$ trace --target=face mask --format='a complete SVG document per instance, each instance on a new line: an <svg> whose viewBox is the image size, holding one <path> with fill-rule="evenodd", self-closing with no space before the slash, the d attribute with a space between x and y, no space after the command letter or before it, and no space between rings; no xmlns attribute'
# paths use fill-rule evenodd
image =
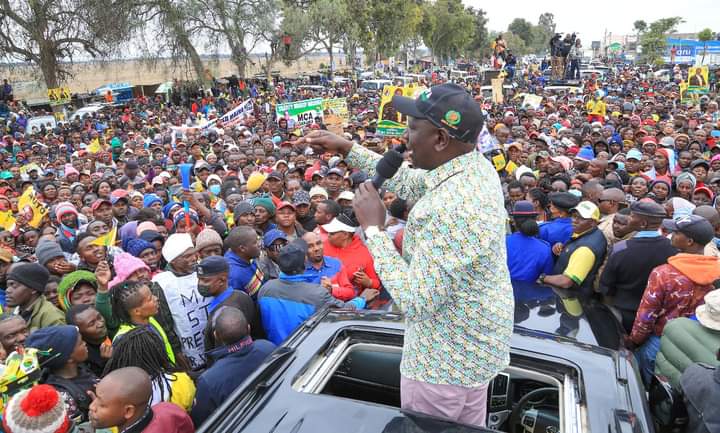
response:
<svg viewBox="0 0 720 433"><path fill-rule="evenodd" d="M198 284L197 289L198 289L198 293L204 297L208 297L211 296L210 291L211 287L210 285L202 284Z"/></svg>
<svg viewBox="0 0 720 433"><path fill-rule="evenodd" d="M220 194L221 190L221 186L216 184L214 184L209 187L209 191L214 195L217 196Z"/></svg>

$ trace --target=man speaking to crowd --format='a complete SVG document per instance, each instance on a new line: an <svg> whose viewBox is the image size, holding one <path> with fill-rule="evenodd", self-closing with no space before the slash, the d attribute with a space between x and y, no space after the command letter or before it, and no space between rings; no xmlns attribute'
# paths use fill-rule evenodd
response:
<svg viewBox="0 0 720 433"><path fill-rule="evenodd" d="M442 84L422 93L417 100L396 96L391 101L396 110L410 118L405 136L414 169L403 167L384 185L403 199L417 202L409 216L405 230L402 256L397 253L390 238L383 232L387 211L371 182L362 183L355 197L354 210L363 229L379 275L384 285L407 318L401 373L401 404L403 408L479 426L485 426L488 383L509 364L509 344L513 323L513 296L506 263L503 197L499 180L494 168L474 146L484 121L480 108L464 89L454 84ZM304 139L318 151L342 153L350 165L374 174L380 156L360 146L326 131L316 131Z"/></svg>

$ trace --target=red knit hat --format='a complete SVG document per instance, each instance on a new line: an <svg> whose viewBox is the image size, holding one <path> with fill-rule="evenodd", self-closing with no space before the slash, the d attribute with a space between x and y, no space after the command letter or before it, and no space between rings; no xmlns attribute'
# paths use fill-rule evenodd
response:
<svg viewBox="0 0 720 433"><path fill-rule="evenodd" d="M39 432L56 433L67 433L72 426L67 414L66 407L64 402L55 388L49 385L42 384L20 392L11 398L3 414L3 426L6 433L35 433Z"/></svg>

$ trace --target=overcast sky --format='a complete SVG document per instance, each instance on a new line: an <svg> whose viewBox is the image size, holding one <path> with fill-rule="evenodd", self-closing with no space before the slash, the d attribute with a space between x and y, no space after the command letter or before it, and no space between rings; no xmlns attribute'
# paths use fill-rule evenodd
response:
<svg viewBox="0 0 720 433"><path fill-rule="evenodd" d="M536 25L539 16L545 12L554 13L558 32L579 32L580 38L584 41L601 40L606 29L614 34L633 34L633 21L641 19L649 23L662 17L680 16L686 21L677 28L682 33L697 32L705 28L710 28L716 32L720 31L720 26L717 20L720 9L720 0L694 0L687 2L681 2L674 0L635 1L631 0L607 0L599 2L581 1L551 1L523 0L509 1L463 0L466 5L484 9L488 18L488 29L493 30L506 30L509 23L514 19L521 17Z"/></svg>

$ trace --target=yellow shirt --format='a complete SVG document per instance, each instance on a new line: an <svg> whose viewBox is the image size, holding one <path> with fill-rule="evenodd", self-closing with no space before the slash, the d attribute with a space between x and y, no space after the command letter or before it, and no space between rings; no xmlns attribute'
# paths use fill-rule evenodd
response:
<svg viewBox="0 0 720 433"><path fill-rule="evenodd" d="M606 104L601 100L591 100L586 104L586 108L590 115L596 115L600 116L605 117L606 113Z"/></svg>

